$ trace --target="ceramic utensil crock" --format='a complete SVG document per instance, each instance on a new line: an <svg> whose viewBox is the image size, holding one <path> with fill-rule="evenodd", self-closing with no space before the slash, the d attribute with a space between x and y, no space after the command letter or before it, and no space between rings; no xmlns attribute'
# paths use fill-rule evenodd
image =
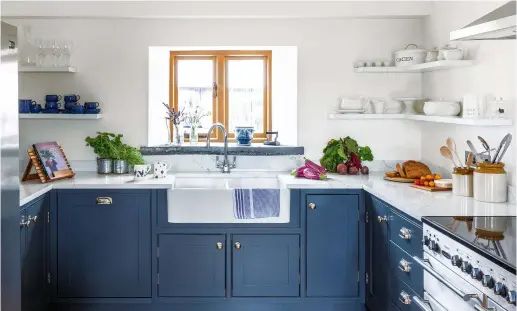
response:
<svg viewBox="0 0 517 311"><path fill-rule="evenodd" d="M473 175L474 169L468 168L463 168L455 167L452 176L452 190L454 195L469 197L472 197L474 188L473 185Z"/></svg>
<svg viewBox="0 0 517 311"><path fill-rule="evenodd" d="M474 172L474 199L478 201L494 203L499 203L506 202L507 198L507 175L504 169L504 163L499 163L493 164L486 162L479 162L475 171Z"/></svg>

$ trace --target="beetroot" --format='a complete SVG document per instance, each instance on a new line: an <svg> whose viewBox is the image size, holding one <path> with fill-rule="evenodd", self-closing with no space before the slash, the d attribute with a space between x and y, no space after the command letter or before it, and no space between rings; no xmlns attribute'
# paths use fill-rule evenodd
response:
<svg viewBox="0 0 517 311"><path fill-rule="evenodd" d="M325 179L328 177L325 175L315 171L313 169L306 167L303 171L303 176L308 179L319 180Z"/></svg>
<svg viewBox="0 0 517 311"><path fill-rule="evenodd" d="M348 169L348 173L351 175L357 175L359 171L359 169L355 166L350 166Z"/></svg>
<svg viewBox="0 0 517 311"><path fill-rule="evenodd" d="M326 169L321 166L306 158L305 159L305 166L312 169L313 170L319 173L325 175L326 173Z"/></svg>
<svg viewBox="0 0 517 311"><path fill-rule="evenodd" d="M359 169L363 168L362 167L361 161L360 160L358 156L354 153L350 153L350 161Z"/></svg>
<svg viewBox="0 0 517 311"><path fill-rule="evenodd" d="M343 163L341 163L337 165L337 172L342 175L346 175L347 171L347 168L345 164Z"/></svg>
<svg viewBox="0 0 517 311"><path fill-rule="evenodd" d="M364 166L360 169L361 173L361 174L366 175L370 174L369 173L369 168L366 166Z"/></svg>

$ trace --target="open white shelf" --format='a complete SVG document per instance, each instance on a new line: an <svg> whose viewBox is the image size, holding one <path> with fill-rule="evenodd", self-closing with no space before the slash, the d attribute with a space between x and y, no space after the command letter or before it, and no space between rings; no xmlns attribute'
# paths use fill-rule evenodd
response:
<svg viewBox="0 0 517 311"><path fill-rule="evenodd" d="M513 120L500 118L490 119L470 118L439 116L416 115L408 114L339 114L334 112L328 114L328 120L376 120L403 119L408 120L441 123L478 126L510 126L513 124Z"/></svg>
<svg viewBox="0 0 517 311"><path fill-rule="evenodd" d="M19 66L18 70L19 72L36 73L74 73L78 70L74 67L45 67L25 66Z"/></svg>
<svg viewBox="0 0 517 311"><path fill-rule="evenodd" d="M355 73L384 73L382 74L391 73L419 73L451 69L465 67L474 65L474 61L470 60L441 60L443 61L438 61L406 66L396 67L363 67L355 68Z"/></svg>
<svg viewBox="0 0 517 311"><path fill-rule="evenodd" d="M19 116L20 119L45 119L68 120L93 120L102 119L104 115L100 114L61 114L39 113L35 114L31 113L20 113Z"/></svg>
<svg viewBox="0 0 517 311"><path fill-rule="evenodd" d="M376 120L385 119L404 119L406 115L402 114L342 114L333 112L328 114L328 119L337 120L371 120L378 119Z"/></svg>

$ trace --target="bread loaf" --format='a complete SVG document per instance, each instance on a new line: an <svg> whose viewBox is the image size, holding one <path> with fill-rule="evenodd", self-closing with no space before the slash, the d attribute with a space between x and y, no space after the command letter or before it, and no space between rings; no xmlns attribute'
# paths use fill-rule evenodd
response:
<svg viewBox="0 0 517 311"><path fill-rule="evenodd" d="M432 173L428 166L421 162L411 160L403 163L403 168L407 178L416 179L420 178L422 176L428 175Z"/></svg>

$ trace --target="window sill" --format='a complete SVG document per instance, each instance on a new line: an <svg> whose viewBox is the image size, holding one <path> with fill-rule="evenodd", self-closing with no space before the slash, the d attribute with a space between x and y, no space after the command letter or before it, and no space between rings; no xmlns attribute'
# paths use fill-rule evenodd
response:
<svg viewBox="0 0 517 311"><path fill-rule="evenodd" d="M206 143L192 144L186 143L181 146L164 145L149 147L141 147L140 150L143 156L158 155L222 155L224 150L223 143L211 143L210 148L206 147ZM304 147L300 146L266 146L259 143L248 146L239 146L235 143L228 143L228 155L247 156L272 156L295 155L304 155Z"/></svg>

